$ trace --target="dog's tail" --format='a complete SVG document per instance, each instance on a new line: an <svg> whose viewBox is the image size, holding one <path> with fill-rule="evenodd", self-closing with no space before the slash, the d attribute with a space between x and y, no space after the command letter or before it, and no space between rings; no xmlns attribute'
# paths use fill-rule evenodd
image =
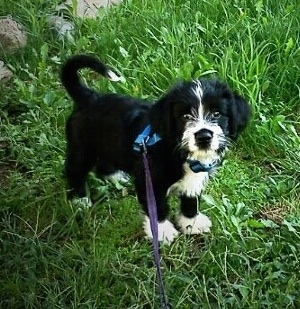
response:
<svg viewBox="0 0 300 309"><path fill-rule="evenodd" d="M61 80L63 85L66 89L69 94L75 102L79 108L85 106L78 106L81 102L85 102L94 101L98 95L97 92L89 88L82 83L78 74L78 70L85 68L89 68L93 70L112 81L121 81L122 77L117 76L117 75L97 59L95 57L88 55L76 55L66 61L62 68L61 75Z"/></svg>

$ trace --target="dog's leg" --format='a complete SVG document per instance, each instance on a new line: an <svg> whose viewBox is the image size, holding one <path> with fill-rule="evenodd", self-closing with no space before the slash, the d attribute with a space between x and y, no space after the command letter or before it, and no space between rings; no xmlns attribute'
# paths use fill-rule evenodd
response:
<svg viewBox="0 0 300 309"><path fill-rule="evenodd" d="M107 162L98 160L96 166L96 173L97 177L105 179L112 182L112 183L117 182L123 183L124 184L130 181L130 176L126 173L122 171L117 169L113 166L111 165Z"/></svg>
<svg viewBox="0 0 300 309"><path fill-rule="evenodd" d="M178 235L179 234L172 223L167 219L169 208L167 201L166 195L166 191L162 190L158 190L154 188L155 192L155 196L157 208L158 222L158 240L166 244L171 244ZM136 185L136 190L138 195L138 199L143 208L145 215L143 227L144 227L144 231L146 235L146 238L152 239L153 237L150 225L150 220L148 214L148 208L146 196L145 186Z"/></svg>
<svg viewBox="0 0 300 309"><path fill-rule="evenodd" d="M158 222L158 240L163 243L169 245L171 244L178 235L179 234L172 223L168 220L166 220ZM146 238L150 239L154 238L153 237L150 224L150 220L147 214L144 219L143 227L146 235Z"/></svg>
<svg viewBox="0 0 300 309"><path fill-rule="evenodd" d="M69 147L67 154L65 165L66 176L67 178L69 191L68 192L68 199L78 198L84 202L85 204L90 205L91 203L87 197L86 186L86 181L88 173L91 169L95 163L95 158L90 154L87 151L71 149Z"/></svg>
<svg viewBox="0 0 300 309"><path fill-rule="evenodd" d="M178 218L178 224L183 234L200 234L210 232L210 227L211 229L212 224L209 218L205 215L198 211L198 197L193 197L181 196L181 212Z"/></svg>

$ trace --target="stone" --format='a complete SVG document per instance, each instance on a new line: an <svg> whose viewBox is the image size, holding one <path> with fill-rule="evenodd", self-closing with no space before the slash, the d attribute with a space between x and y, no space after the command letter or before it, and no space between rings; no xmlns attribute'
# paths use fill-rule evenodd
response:
<svg viewBox="0 0 300 309"><path fill-rule="evenodd" d="M25 47L27 43L27 36L21 25L14 20L13 20L11 16L7 16L7 17L0 19L0 53L12 53L16 51L21 48Z"/></svg>
<svg viewBox="0 0 300 309"><path fill-rule="evenodd" d="M99 12L98 12L100 7L102 7L106 8L112 5L116 5L122 2L122 0L78 0L76 9L75 13L78 17L85 18L83 17L92 18L97 18ZM64 3L72 8L73 6L73 2L72 0L68 0Z"/></svg>
<svg viewBox="0 0 300 309"><path fill-rule="evenodd" d="M9 70L5 65L3 61L0 61L0 83L2 83L6 82L11 78L13 74L12 71Z"/></svg>
<svg viewBox="0 0 300 309"><path fill-rule="evenodd" d="M73 40L73 36L72 33L74 29L74 24L69 21L65 19L61 16L53 15L54 16L49 16L47 19L48 22L51 27L56 30L57 33L60 40L66 39L70 41Z"/></svg>

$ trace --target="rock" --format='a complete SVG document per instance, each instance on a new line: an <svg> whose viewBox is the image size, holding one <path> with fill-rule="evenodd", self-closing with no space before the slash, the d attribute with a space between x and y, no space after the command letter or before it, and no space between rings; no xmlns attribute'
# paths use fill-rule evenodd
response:
<svg viewBox="0 0 300 309"><path fill-rule="evenodd" d="M73 36L72 33L74 29L74 25L70 22L65 19L61 16L55 16L49 16L47 19L48 22L50 26L54 29L55 29L58 34L58 38L61 40L66 39L70 41L71 40L73 40Z"/></svg>
<svg viewBox="0 0 300 309"><path fill-rule="evenodd" d="M76 9L75 13L78 17L85 18L83 17L91 18L95 18L99 15L99 11L98 13L100 7L104 7L106 8L112 5L116 5L122 2L122 0L78 0ZM70 0L68 0L64 3L68 6L73 7L74 5L74 1Z"/></svg>
<svg viewBox="0 0 300 309"><path fill-rule="evenodd" d="M1 52L8 53L12 53L25 46L26 46L27 42L27 38L26 34L23 29L23 28L20 24L13 20L11 16L7 16L7 17L0 19L0 54Z"/></svg>
<svg viewBox="0 0 300 309"><path fill-rule="evenodd" d="M13 74L12 71L11 71L5 66L3 61L0 61L0 84L6 82L11 78Z"/></svg>
<svg viewBox="0 0 300 309"><path fill-rule="evenodd" d="M70 21L64 18L64 14L60 14L66 9L70 9L73 10L73 14L78 17L83 18L89 18L96 19L99 15L99 10L101 6L106 8L112 5L116 5L122 2L122 0L77 0L75 5L73 0L66 0L65 2L57 6L56 7L57 15L48 16L47 20L49 24L57 33L60 40L66 39L70 41L74 40L73 36L74 24Z"/></svg>

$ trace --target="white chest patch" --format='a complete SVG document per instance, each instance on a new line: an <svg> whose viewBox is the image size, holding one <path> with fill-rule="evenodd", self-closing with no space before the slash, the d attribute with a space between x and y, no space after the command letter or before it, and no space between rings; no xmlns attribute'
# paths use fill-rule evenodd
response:
<svg viewBox="0 0 300 309"><path fill-rule="evenodd" d="M184 195L188 197L194 197L199 196L206 185L208 181L209 177L207 172L203 172L195 173L191 170L187 163L186 162L183 166L184 174L182 178L171 186L168 191L168 195L170 193L174 193L180 195Z"/></svg>

